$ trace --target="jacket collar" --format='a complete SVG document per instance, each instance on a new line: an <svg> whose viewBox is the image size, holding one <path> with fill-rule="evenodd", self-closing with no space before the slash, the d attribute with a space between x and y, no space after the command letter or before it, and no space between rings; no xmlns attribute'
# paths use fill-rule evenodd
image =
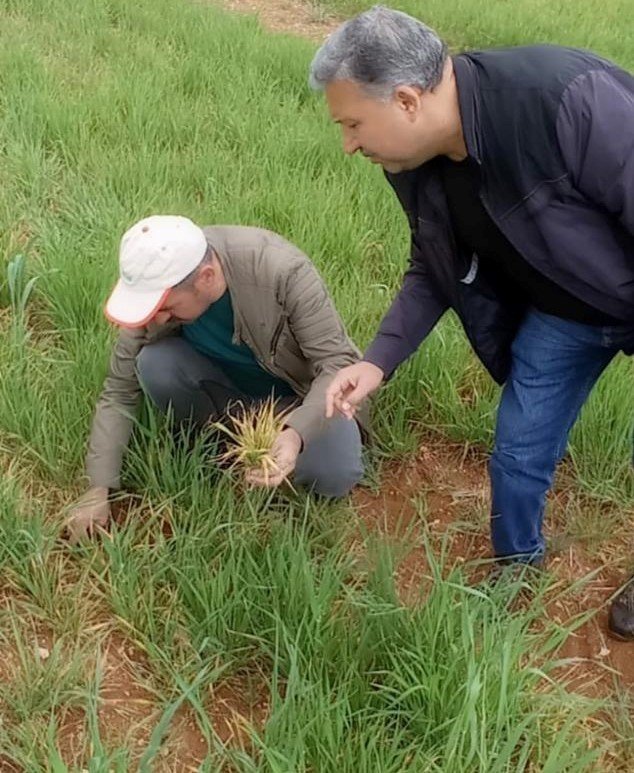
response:
<svg viewBox="0 0 634 773"><path fill-rule="evenodd" d="M474 64L467 55L462 54L452 58L458 93L459 106L464 139L468 154L480 164L481 160L481 151L479 139L479 103L477 91L477 73Z"/></svg>
<svg viewBox="0 0 634 773"><path fill-rule="evenodd" d="M216 232L211 229L206 229L208 243L213 249L219 261L222 268L228 292L231 294L232 300L234 324L234 330L232 338L233 343L237 344L241 342L243 335L244 324L241 309L242 305L241 302L239 289L236 296L236 289L241 287L240 280L235 274L240 272L236 270L235 262L227 260L226 244L224 239Z"/></svg>

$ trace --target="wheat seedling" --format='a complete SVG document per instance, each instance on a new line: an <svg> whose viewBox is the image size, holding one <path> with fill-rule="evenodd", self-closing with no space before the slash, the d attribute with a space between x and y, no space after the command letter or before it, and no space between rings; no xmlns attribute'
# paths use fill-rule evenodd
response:
<svg viewBox="0 0 634 773"><path fill-rule="evenodd" d="M262 473L267 483L270 475L279 469L271 453L275 440L284 427L289 410L279 410L273 396L262 402L246 408L241 402L238 406L239 410L234 413L228 412L228 422L215 421L211 424L212 428L218 430L229 438L228 448L216 458L221 463L227 463L230 469L239 468L245 472L256 470Z"/></svg>

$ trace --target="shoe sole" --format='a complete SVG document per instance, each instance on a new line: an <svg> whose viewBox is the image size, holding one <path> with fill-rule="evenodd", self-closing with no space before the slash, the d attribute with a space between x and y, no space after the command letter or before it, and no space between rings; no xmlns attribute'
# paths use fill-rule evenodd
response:
<svg viewBox="0 0 634 773"><path fill-rule="evenodd" d="M629 636L620 634L608 628L607 632L610 638L623 642L634 642L634 634Z"/></svg>

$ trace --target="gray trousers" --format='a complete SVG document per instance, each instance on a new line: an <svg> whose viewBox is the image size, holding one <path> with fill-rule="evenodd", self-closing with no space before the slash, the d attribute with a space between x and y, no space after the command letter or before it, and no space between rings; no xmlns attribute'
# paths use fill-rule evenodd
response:
<svg viewBox="0 0 634 773"><path fill-rule="evenodd" d="M144 391L163 413L171 407L176 422L191 420L202 426L211 418L223 416L230 404L239 400L246 404L255 402L255 398L244 395L236 388L223 370L210 358L198 352L182 337L169 337L143 347L136 359L137 374ZM329 497L341 497L346 495L363 476L362 445L357 422L338 417L327 421L322 432L305 445L297 460L293 478L294 484L311 488L315 493Z"/></svg>

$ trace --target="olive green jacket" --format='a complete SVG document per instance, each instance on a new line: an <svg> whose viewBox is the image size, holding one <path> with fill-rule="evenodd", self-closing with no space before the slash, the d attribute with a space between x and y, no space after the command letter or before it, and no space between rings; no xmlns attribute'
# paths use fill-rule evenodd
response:
<svg viewBox="0 0 634 773"><path fill-rule="evenodd" d="M234 226L216 226L203 228L208 241L218 255L231 296L234 313L234 343L247 343L263 368L288 382L302 399L302 404L289 415L287 424L296 430L306 443L319 431L325 421L325 389L337 370L360 359L360 353L348 337L322 279L308 258L295 246L272 232L257 228ZM115 344L103 389L97 404L90 435L86 469L91 486L119 487L122 458L129 441L142 391L136 373L136 358L142 347L163 337L178 334L181 327L173 322L161 325L151 323L141 329L122 329ZM362 412L359 422L367 428L367 417Z"/></svg>

